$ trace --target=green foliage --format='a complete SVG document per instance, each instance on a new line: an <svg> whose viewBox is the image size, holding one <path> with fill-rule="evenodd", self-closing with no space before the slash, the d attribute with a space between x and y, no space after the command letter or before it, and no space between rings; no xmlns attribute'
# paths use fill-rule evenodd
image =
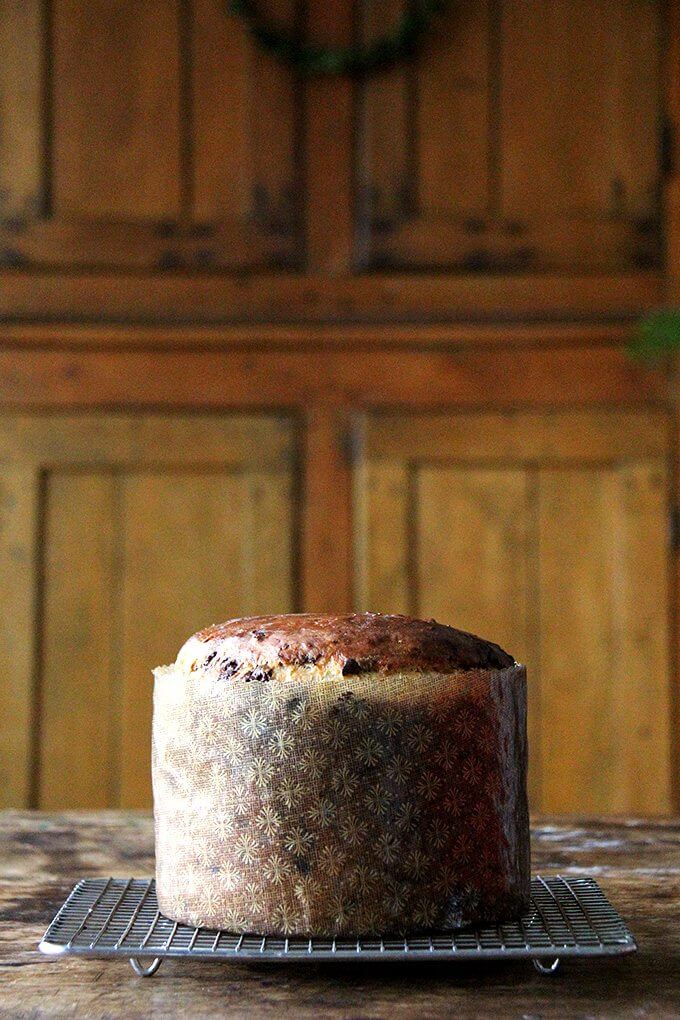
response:
<svg viewBox="0 0 680 1020"><path fill-rule="evenodd" d="M640 322L637 334L629 345L629 350L632 355L638 358L649 361L658 361L664 354L672 353L680 349L680 308L655 311L647 316Z"/></svg>
<svg viewBox="0 0 680 1020"><path fill-rule="evenodd" d="M297 74L304 76L329 75L354 77L374 73L413 55L435 16L447 7L450 0L419 0L415 3L407 3L401 20L390 33L370 44L343 47L321 46L308 43L298 35L267 22L260 14L257 0L229 0L228 7L232 14L240 17L259 46L291 66Z"/></svg>

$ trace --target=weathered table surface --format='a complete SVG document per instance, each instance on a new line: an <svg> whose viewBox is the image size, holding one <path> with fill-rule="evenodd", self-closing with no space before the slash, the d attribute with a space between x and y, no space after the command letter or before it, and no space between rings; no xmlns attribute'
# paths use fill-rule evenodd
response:
<svg viewBox="0 0 680 1020"><path fill-rule="evenodd" d="M541 821L534 826L533 871L595 876L638 938L639 952L629 957L565 962L554 977L539 976L528 961L480 965L431 963L400 965L277 964L257 965L168 960L153 979L136 978L127 962L45 957L37 952L38 938L76 880L85 876L146 876L153 872L153 833L148 815L108 812L55 815L10 812L0 815L0 1017L40 1017L294 1017L420 1018L513 1016L518 1017L680 1017L680 822Z"/></svg>

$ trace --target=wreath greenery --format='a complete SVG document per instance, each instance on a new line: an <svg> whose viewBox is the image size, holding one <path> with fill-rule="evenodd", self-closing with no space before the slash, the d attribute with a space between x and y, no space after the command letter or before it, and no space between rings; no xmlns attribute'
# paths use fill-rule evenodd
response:
<svg viewBox="0 0 680 1020"><path fill-rule="evenodd" d="M680 350L680 308L666 308L649 313L642 319L634 336L629 345L629 350L631 354L649 362L656 362L665 355L674 353Z"/></svg>
<svg viewBox="0 0 680 1020"><path fill-rule="evenodd" d="M375 73L413 55L435 17L449 5L449 0L418 0L407 4L404 14L393 30L381 38L363 46L324 46L305 41L296 34L274 25L263 18L255 0L229 0L229 9L245 23L251 36L262 48L293 68L301 76L328 75L358 77Z"/></svg>

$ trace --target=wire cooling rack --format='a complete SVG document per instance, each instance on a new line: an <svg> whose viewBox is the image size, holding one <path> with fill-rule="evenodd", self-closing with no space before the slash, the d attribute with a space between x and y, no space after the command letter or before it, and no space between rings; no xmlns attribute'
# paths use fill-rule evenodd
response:
<svg viewBox="0 0 680 1020"><path fill-rule="evenodd" d="M77 884L49 926L38 947L47 955L74 954L83 956L128 958L137 974L150 977L165 958L275 961L420 961L424 960L475 961L510 959L530 959L541 973L554 973L562 957L599 957L633 952L638 946L623 920L607 900L597 883L589 877L533 877L530 910L517 920L493 926L420 934L409 937L381 936L357 938L276 937L253 934L242 935L179 924L163 916L158 909L154 879L84 879Z"/></svg>

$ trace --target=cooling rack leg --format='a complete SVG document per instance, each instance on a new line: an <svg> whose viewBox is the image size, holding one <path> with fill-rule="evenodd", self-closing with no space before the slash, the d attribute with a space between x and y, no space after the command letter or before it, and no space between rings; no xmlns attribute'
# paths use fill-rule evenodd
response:
<svg viewBox="0 0 680 1020"><path fill-rule="evenodd" d="M146 965L142 964L137 958L130 958L130 963L135 973L136 974L141 977L149 977L155 974L161 965L162 959L160 958L154 958L150 964Z"/></svg>
<svg viewBox="0 0 680 1020"><path fill-rule="evenodd" d="M540 973L545 975L554 974L557 970L560 964L560 958L557 957L549 963L545 963L539 959L533 959L534 968Z"/></svg>

